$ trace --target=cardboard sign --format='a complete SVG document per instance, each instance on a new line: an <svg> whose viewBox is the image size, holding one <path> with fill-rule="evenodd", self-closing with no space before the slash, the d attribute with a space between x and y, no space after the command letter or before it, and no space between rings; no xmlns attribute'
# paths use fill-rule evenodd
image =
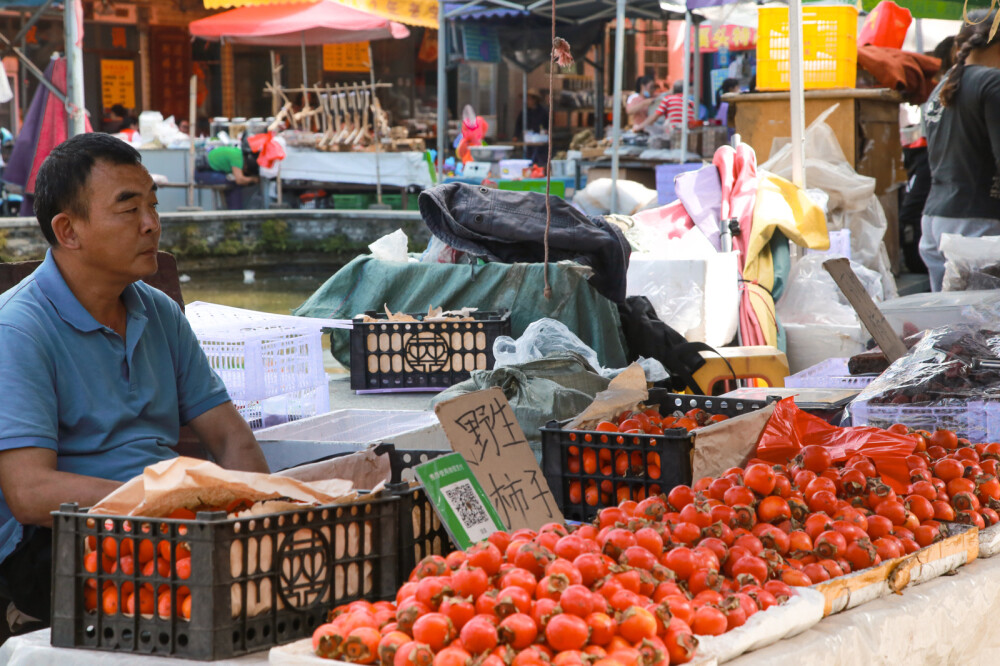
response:
<svg viewBox="0 0 1000 666"><path fill-rule="evenodd" d="M100 61L101 75L102 107L109 108L119 103L127 109L135 108L135 91L134 64L132 60L103 59Z"/></svg>
<svg viewBox="0 0 1000 666"><path fill-rule="evenodd" d="M461 454L453 453L432 460L415 467L415 472L438 515L455 543L463 550L486 538L493 533L504 529L503 523Z"/></svg>
<svg viewBox="0 0 1000 666"><path fill-rule="evenodd" d="M907 348L868 294L850 266L849 260L843 257L824 261L823 266L834 280L890 363L894 362L907 353Z"/></svg>
<svg viewBox="0 0 1000 666"><path fill-rule="evenodd" d="M548 522L564 522L541 470L504 394L499 388L491 388L435 405L435 412L453 449L464 457L509 531L525 528L536 530Z"/></svg>

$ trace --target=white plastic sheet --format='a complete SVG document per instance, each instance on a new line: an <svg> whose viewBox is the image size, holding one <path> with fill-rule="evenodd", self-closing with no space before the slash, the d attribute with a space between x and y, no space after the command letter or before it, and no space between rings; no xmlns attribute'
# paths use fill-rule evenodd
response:
<svg viewBox="0 0 1000 666"><path fill-rule="evenodd" d="M995 630L996 618L1000 612L1000 596L996 592L996 581L1000 575L1000 558L975 561L959 569L955 576L941 576L919 586L906 588L901 595L891 595L839 614L828 617L800 635L745 655L731 662L731 666L755 666L759 664L807 664L811 666L843 666L866 665L905 666L960 664L964 666L1000 663L1000 633Z"/></svg>
<svg viewBox="0 0 1000 666"><path fill-rule="evenodd" d="M1000 288L1000 278L997 270L1000 266L1000 236L974 237L966 237L956 234L942 234L939 247L946 260L942 291L982 290Z"/></svg>
<svg viewBox="0 0 1000 666"><path fill-rule="evenodd" d="M834 132L824 121L835 109L835 105L819 116L807 129L805 139L807 156L805 165L807 181L811 188L819 188L829 196L827 220L828 230L850 229L852 259L877 272L882 276L883 288L886 298L894 297L897 293L894 279L890 270L888 256L883 240L888 224L875 192L876 179L857 174L846 159ZM791 144L786 144L758 168L791 180Z"/></svg>
<svg viewBox="0 0 1000 666"><path fill-rule="evenodd" d="M581 340L562 322L548 318L544 318L531 323L517 340L507 336L499 336L494 342L495 368L526 363L562 353L572 352L581 356L602 376L613 379L622 369L603 368L600 364L596 352ZM662 364L658 360L639 357L637 361L645 372L647 381L653 382L667 379L669 375Z"/></svg>
<svg viewBox="0 0 1000 666"><path fill-rule="evenodd" d="M824 254L809 254L798 261L792 266L786 289L777 305L777 313L782 323L817 324L852 326L859 325L858 317L838 286L822 265L829 257ZM851 260L851 267L875 303L882 302L884 294L881 275Z"/></svg>
<svg viewBox="0 0 1000 666"><path fill-rule="evenodd" d="M775 643L785 638L795 636L807 630L823 618L824 598L820 592L809 588L799 588L796 595L783 604L771 607L766 611L756 613L742 626L719 636L698 636L699 646L697 654L699 659L713 659L719 664L727 662L743 654Z"/></svg>

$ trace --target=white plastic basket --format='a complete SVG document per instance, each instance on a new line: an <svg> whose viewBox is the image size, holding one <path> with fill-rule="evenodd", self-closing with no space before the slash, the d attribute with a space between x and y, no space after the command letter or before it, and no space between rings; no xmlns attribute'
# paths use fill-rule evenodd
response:
<svg viewBox="0 0 1000 666"><path fill-rule="evenodd" d="M187 315L196 336L212 367L220 376L234 401L256 401L322 386L327 391L327 380L324 368L321 332L317 327L298 323L291 317L269 316L268 314L200 303L194 308L189 307Z"/></svg>
<svg viewBox="0 0 1000 666"><path fill-rule="evenodd" d="M903 404L871 404L863 400L856 400L849 405L853 425L864 425L886 428L896 423L932 432L938 429L949 429L973 443L991 442L1000 438L1000 433L996 429L1000 422L997 416L997 403L981 401L970 401L957 405L918 406Z"/></svg>
<svg viewBox="0 0 1000 666"><path fill-rule="evenodd" d="M275 426L325 413L330 411L329 394L329 385L325 383L317 386L259 400L243 400L234 398L233 402L241 416L248 422L253 430Z"/></svg>
<svg viewBox="0 0 1000 666"><path fill-rule="evenodd" d="M785 387L792 388L826 388L861 389L869 385L877 376L871 375L852 376L848 370L848 358L831 358L785 378Z"/></svg>

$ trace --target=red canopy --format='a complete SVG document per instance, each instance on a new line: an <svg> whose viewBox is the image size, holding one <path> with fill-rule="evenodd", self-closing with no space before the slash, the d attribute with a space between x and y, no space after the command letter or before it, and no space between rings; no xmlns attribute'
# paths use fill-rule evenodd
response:
<svg viewBox="0 0 1000 666"><path fill-rule="evenodd" d="M189 23L189 31L194 36L214 41L224 38L234 43L267 46L292 46L365 41L389 38L401 39L409 35L408 29L403 25L372 14L343 5L333 0L321 0L312 5L292 4L245 6Z"/></svg>

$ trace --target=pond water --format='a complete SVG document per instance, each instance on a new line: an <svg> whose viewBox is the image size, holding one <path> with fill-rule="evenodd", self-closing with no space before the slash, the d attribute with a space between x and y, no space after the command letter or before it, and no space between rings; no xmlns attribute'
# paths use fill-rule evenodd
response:
<svg viewBox="0 0 1000 666"><path fill-rule="evenodd" d="M328 279L329 273L289 273L256 271L252 284L245 283L242 270L224 272L198 273L191 275L190 281L180 284L185 303L200 301L276 314L289 315L291 311L300 305ZM322 338L326 371L332 373L343 373L347 370L335 360L330 353L329 335L324 334Z"/></svg>

